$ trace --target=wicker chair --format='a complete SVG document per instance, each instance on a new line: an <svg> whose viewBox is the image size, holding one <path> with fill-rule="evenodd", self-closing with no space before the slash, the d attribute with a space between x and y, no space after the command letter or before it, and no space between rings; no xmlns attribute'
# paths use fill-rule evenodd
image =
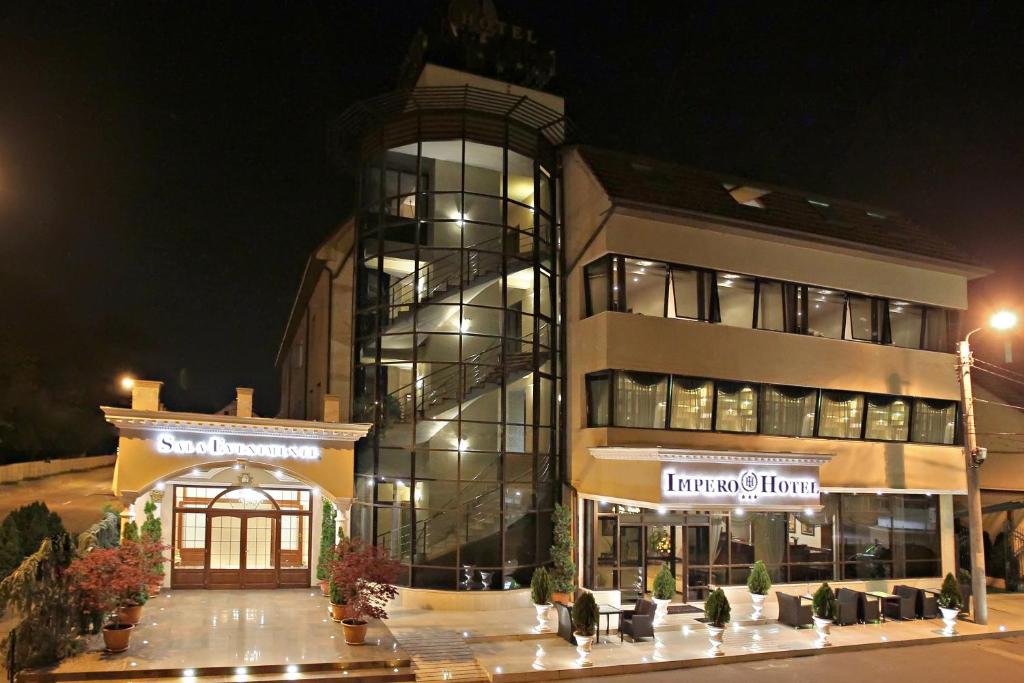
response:
<svg viewBox="0 0 1024 683"><path fill-rule="evenodd" d="M799 596L776 592L779 609L778 622L794 627L800 627L813 623L812 610L811 605L803 605Z"/></svg>
<svg viewBox="0 0 1024 683"><path fill-rule="evenodd" d="M838 609L834 620L837 625L852 625L858 623L861 617L861 594L851 589L843 587L836 590L837 605Z"/></svg>
<svg viewBox="0 0 1024 683"><path fill-rule="evenodd" d="M621 642L624 635L629 635L634 642L646 637L654 637L653 621L656 605L652 601L641 599L636 602L633 612L624 612L620 618L619 633Z"/></svg>
<svg viewBox="0 0 1024 683"><path fill-rule="evenodd" d="M572 618L571 608L563 603L555 601L554 605L556 610L558 625L557 634L571 644L575 646L574 630L574 626Z"/></svg>
<svg viewBox="0 0 1024 683"><path fill-rule="evenodd" d="M886 617L890 619L914 619L917 615L918 589L904 585L896 585L893 590L893 594L898 596L898 600L894 599L886 600L884 607Z"/></svg>

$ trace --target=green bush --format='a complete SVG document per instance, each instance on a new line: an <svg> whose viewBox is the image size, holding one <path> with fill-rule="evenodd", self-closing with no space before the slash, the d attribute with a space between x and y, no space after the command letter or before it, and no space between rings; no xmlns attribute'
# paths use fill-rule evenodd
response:
<svg viewBox="0 0 1024 683"><path fill-rule="evenodd" d="M592 593L588 592L583 592L575 602L572 609L572 618L576 634L588 636L594 634L599 618L599 610L595 599Z"/></svg>
<svg viewBox="0 0 1024 683"><path fill-rule="evenodd" d="M155 516L157 505L151 500L148 499L144 507L145 519L140 530L141 538L144 541L157 542L162 542L162 524L160 518Z"/></svg>
<svg viewBox="0 0 1024 683"><path fill-rule="evenodd" d="M531 599L534 604L539 605L548 605L551 601L552 588L549 575L545 567L541 566L534 570L531 580Z"/></svg>
<svg viewBox="0 0 1024 683"><path fill-rule="evenodd" d="M963 568L959 568L957 575L958 581L961 584L970 584L972 580L971 573L967 570Z"/></svg>
<svg viewBox="0 0 1024 683"><path fill-rule="evenodd" d="M950 609L962 609L963 600L958 583L952 573L948 573L943 581L937 601L939 607Z"/></svg>
<svg viewBox="0 0 1024 683"><path fill-rule="evenodd" d="M35 553L39 548L42 541L47 538L55 538L65 531L60 518L56 513L49 511L45 504L38 501L11 511L0 525L0 581L15 570L25 558Z"/></svg>
<svg viewBox="0 0 1024 683"><path fill-rule="evenodd" d="M705 619L708 624L719 628L723 627L729 622L731 614L731 607L723 589L717 588L710 593L705 603Z"/></svg>
<svg viewBox="0 0 1024 683"><path fill-rule="evenodd" d="M117 547L120 540L120 518L117 512L105 505L102 518L85 531L79 534L77 541L79 553L84 553L94 547L98 547L107 549Z"/></svg>
<svg viewBox="0 0 1024 683"><path fill-rule="evenodd" d="M675 595L675 579L667 564L663 564L661 569L655 578L653 586L653 596L658 599L663 600L671 600Z"/></svg>
<svg viewBox="0 0 1024 683"><path fill-rule="evenodd" d="M136 522L132 520L125 525L123 539L127 541L138 542L140 539L140 535L139 528Z"/></svg>
<svg viewBox="0 0 1024 683"><path fill-rule="evenodd" d="M772 584L770 576L762 560L757 560L754 564L750 575L747 582L747 586L750 593L760 595L767 595L770 589Z"/></svg>
<svg viewBox="0 0 1024 683"><path fill-rule="evenodd" d="M326 497L323 501L322 512L321 535L316 575L318 580L327 580L330 576L330 563L333 557L336 541L337 511L333 504Z"/></svg>
<svg viewBox="0 0 1024 683"><path fill-rule="evenodd" d="M575 589L576 567L573 558L572 516L569 508L559 503L555 503L553 515L553 544L551 548L551 555L554 565L551 577L553 591L563 593L572 593Z"/></svg>
<svg viewBox="0 0 1024 683"><path fill-rule="evenodd" d="M814 592L812 601L814 615L819 618L833 620L837 614L837 600L834 592L826 581Z"/></svg>

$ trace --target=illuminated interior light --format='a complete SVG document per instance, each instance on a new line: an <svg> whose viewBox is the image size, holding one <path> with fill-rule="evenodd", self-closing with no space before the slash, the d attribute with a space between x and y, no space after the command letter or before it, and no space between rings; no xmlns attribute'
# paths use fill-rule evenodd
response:
<svg viewBox="0 0 1024 683"><path fill-rule="evenodd" d="M286 672L289 673L297 673L299 669L297 665L293 664L286 666Z"/></svg>
<svg viewBox="0 0 1024 683"><path fill-rule="evenodd" d="M245 675L248 673L248 669L245 667L237 667L233 670L236 675Z"/></svg>

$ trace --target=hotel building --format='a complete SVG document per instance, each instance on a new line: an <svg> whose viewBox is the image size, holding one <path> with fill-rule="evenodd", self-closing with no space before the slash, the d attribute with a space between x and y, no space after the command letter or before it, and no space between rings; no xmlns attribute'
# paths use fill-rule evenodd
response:
<svg viewBox="0 0 1024 683"><path fill-rule="evenodd" d="M145 408L107 416L123 429L118 477L135 457L132 483L119 486L138 507L159 481L175 485L174 508L161 513L174 535L176 585L251 585L247 560L230 561L240 575L215 576L210 557L246 555L247 540L234 541L234 532L269 536L275 585L286 585L284 531L317 529L321 495L340 507L347 532L387 549L402 565L404 595L501 591L527 585L535 567L551 562L552 510L557 501L572 509L578 585L629 601L651 588L655 573L666 563L675 574L679 600L701 600L711 586L743 586L753 561L764 560L776 584L828 581L931 581L956 568L953 500L966 490L953 345L970 280L987 273L958 249L894 212L582 144L565 117L564 99L544 90L552 62L527 31L480 16L450 18L441 33L417 37L400 89L353 106L339 120L334 148L356 182L354 210L309 257L277 358L282 394L277 419L150 415ZM204 434L243 432L276 440L280 447L227 458L178 453L159 437L187 431L189 424ZM223 496L238 498L235 510L273 509L269 524L217 512ZM318 443L317 460L272 458L305 437ZM247 486L238 484L239 467L255 473ZM131 429L147 431L129 446Z"/></svg>

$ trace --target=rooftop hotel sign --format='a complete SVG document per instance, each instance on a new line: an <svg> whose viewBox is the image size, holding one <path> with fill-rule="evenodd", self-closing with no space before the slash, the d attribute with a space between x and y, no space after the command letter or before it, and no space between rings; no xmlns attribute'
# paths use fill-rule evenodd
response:
<svg viewBox="0 0 1024 683"><path fill-rule="evenodd" d="M170 433L163 433L156 436L156 449L158 453L172 455L202 455L220 457L319 460L321 456L320 448L316 446L243 441L230 441L223 437L213 436L201 440L181 439Z"/></svg>

